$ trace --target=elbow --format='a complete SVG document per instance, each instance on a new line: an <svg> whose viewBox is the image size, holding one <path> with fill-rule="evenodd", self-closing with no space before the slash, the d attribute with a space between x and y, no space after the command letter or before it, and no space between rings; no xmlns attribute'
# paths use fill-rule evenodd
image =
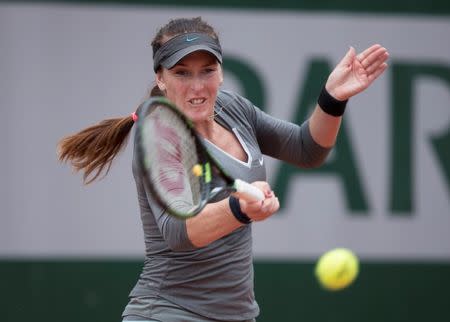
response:
<svg viewBox="0 0 450 322"><path fill-rule="evenodd" d="M326 162L327 158L327 156L325 156L321 158L316 158L316 159L309 161L311 162L304 163L304 167L312 169L321 167Z"/></svg>
<svg viewBox="0 0 450 322"><path fill-rule="evenodd" d="M188 236L186 228L186 224L184 220L174 218L170 218L170 219L166 221L161 230L163 238L168 246L172 251L188 251L193 250L198 247L192 243Z"/></svg>
<svg viewBox="0 0 450 322"><path fill-rule="evenodd" d="M301 150L302 152L299 157L299 166L303 168L317 168L321 166L326 162L328 157L334 146L325 147L316 142L312 136L309 130L309 122L307 126L302 126L302 130L300 133Z"/></svg>
<svg viewBox="0 0 450 322"><path fill-rule="evenodd" d="M298 164L297 165L302 168L309 169L319 168L321 166L326 162L327 158L328 155L323 155L319 156L302 158Z"/></svg>
<svg viewBox="0 0 450 322"><path fill-rule="evenodd" d="M191 242L194 248L202 248L208 246L211 242L211 241L204 239L193 239Z"/></svg>
<svg viewBox="0 0 450 322"><path fill-rule="evenodd" d="M169 247L172 251L190 251L208 246L211 242L209 241L192 241L190 240L182 242L178 241L171 240L167 242Z"/></svg>
<svg viewBox="0 0 450 322"><path fill-rule="evenodd" d="M189 241L187 242L172 238L165 239L168 246L172 251L178 252L194 250L194 249L198 248L198 247L194 245Z"/></svg>
<svg viewBox="0 0 450 322"><path fill-rule="evenodd" d="M317 168L325 164L332 150L332 148L325 148L317 145L306 153L303 154L301 159L300 166L304 168Z"/></svg>

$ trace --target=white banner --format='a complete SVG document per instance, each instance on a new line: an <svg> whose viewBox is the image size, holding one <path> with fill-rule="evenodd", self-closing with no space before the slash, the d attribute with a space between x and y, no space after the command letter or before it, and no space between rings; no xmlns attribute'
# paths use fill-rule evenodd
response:
<svg viewBox="0 0 450 322"><path fill-rule="evenodd" d="M341 246L350 247L362 257L373 259L450 259L450 206L447 170L450 117L450 81L446 81L450 64L449 19L432 17L358 14L331 14L265 11L164 9L160 7L113 7L93 6L0 4L0 104L2 112L0 174L0 256L143 256L143 237L131 167L131 145L118 157L106 179L88 186L81 186L81 175L73 175L68 166L57 164L56 145L60 138L105 118L127 115L133 111L145 96L153 81L150 41L157 29L171 18L201 16L215 26L219 33L225 55L240 59L258 72L265 87L266 109L272 115L289 120L293 119L310 63L316 59L328 61L333 67L351 45L360 51L376 42L385 46L391 54L390 70L369 89L350 101L345 117L345 124L348 136L366 204L364 210L356 211L348 208L340 174L292 175L282 211L265 222L254 224L254 248L256 258L311 258L330 248ZM393 143L411 147L410 193L397 191L413 200L400 215L392 205L393 166ZM410 132L393 127L393 114L402 120L398 102L408 102L393 91L404 82L408 91L408 80L411 86L412 107L404 114L412 117ZM279 165L273 160L267 160L269 179L275 182ZM240 91L240 82L230 74L223 86ZM433 137L441 143L437 149L432 143ZM402 133L411 133L410 137L403 138Z"/></svg>

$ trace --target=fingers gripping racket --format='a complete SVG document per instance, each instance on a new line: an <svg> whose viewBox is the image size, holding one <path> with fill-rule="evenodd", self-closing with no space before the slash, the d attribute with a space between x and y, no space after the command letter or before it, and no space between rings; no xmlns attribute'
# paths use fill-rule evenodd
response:
<svg viewBox="0 0 450 322"><path fill-rule="evenodd" d="M153 97L141 104L138 110L138 116L136 136L137 144L137 154L140 165L144 173L144 181L154 196L156 201L170 214L182 218L188 218L196 215L205 207L207 203L219 193L225 191L229 191L238 197L250 201L264 200L264 195L261 190L239 179L235 179L228 175L209 153L194 128L193 124L177 107L164 97ZM222 186L213 188L211 184L213 177L221 177L226 184Z"/></svg>

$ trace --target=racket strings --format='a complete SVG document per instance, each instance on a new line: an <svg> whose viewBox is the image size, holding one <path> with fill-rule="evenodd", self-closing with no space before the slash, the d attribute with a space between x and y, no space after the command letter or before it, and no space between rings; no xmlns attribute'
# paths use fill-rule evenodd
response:
<svg viewBox="0 0 450 322"><path fill-rule="evenodd" d="M175 112L168 108L160 107L147 116L144 128L144 140L146 149L145 153L147 157L146 166L150 174L153 185L160 198L170 207L172 207L181 212L194 208L201 202L201 188L202 190L201 178L195 175L192 170L199 162L196 145L196 139L188 126L182 118Z"/></svg>

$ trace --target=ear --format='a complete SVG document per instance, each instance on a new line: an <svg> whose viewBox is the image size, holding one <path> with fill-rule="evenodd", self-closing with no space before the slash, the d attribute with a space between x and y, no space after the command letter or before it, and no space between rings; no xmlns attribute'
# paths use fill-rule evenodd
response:
<svg viewBox="0 0 450 322"><path fill-rule="evenodd" d="M166 90L166 86L162 78L162 76L160 72L157 72L156 75L156 83L158 87L161 91L165 91Z"/></svg>
<svg viewBox="0 0 450 322"><path fill-rule="evenodd" d="M221 67L220 72L220 87L223 83L224 79L223 73L223 70Z"/></svg>

